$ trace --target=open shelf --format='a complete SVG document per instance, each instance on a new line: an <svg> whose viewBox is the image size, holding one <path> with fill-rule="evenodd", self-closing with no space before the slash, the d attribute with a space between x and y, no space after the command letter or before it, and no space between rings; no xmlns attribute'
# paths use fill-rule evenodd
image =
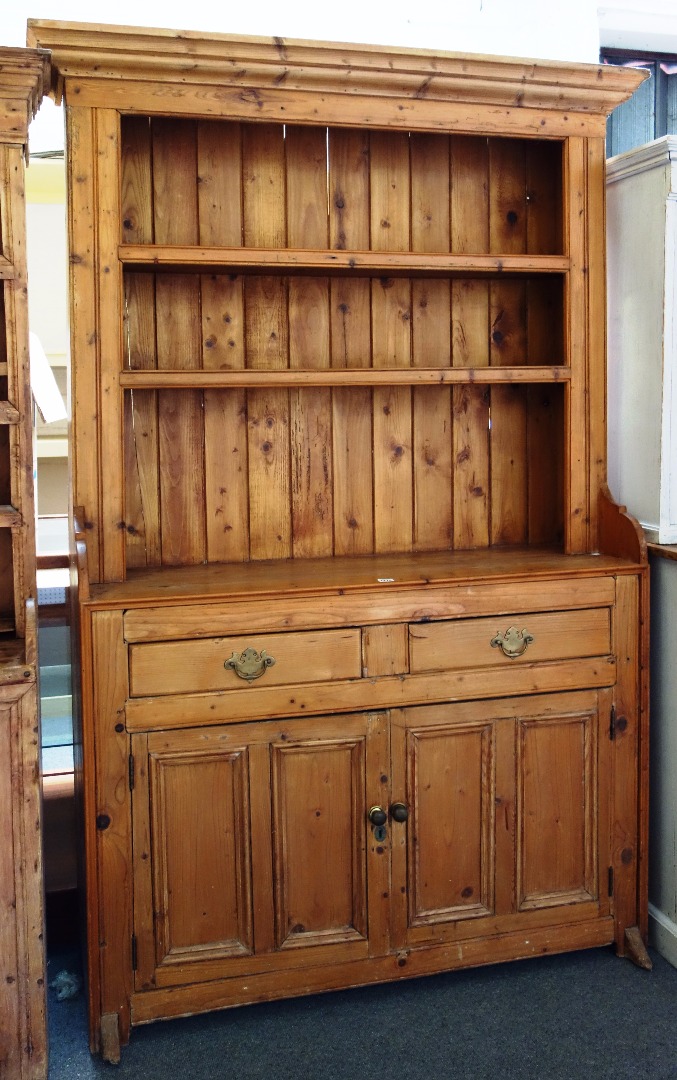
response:
<svg viewBox="0 0 677 1080"><path fill-rule="evenodd" d="M569 381L571 375L569 367L552 366L524 367L440 368L392 368L259 370L245 369L212 371L198 370L153 370L125 371L120 374L120 386L124 389L178 389L263 388L381 386L385 383L399 386L436 385L535 383L560 383Z"/></svg>
<svg viewBox="0 0 677 1080"><path fill-rule="evenodd" d="M119 259L127 267L139 270L221 272L232 270L260 273L270 272L348 274L352 276L398 276L411 277L444 276L477 277L542 273L564 273L570 269L570 258L555 255L517 254L460 254L399 251L395 252L265 248L205 247L165 245L123 245L119 247Z"/></svg>

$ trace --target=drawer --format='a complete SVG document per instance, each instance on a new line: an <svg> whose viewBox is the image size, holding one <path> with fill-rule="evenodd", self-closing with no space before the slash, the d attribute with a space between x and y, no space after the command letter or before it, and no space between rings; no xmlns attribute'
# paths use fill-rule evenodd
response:
<svg viewBox="0 0 677 1080"><path fill-rule="evenodd" d="M130 694L136 696L241 689L246 692L249 687L322 682L336 679L359 678L361 673L361 635L358 629L223 637L198 640L132 645L130 649ZM234 656L243 673L238 674L234 667L224 665ZM262 652L273 664L262 664Z"/></svg>
<svg viewBox="0 0 677 1080"><path fill-rule="evenodd" d="M593 608L573 611L504 615L494 617L409 625L410 670L412 674L431 671L521 664L610 654L611 648L609 608ZM515 634L508 634L510 627L525 633L532 639L526 644ZM521 655L506 655L504 648L509 652L524 649ZM506 641L503 649L498 642L492 645L499 636Z"/></svg>

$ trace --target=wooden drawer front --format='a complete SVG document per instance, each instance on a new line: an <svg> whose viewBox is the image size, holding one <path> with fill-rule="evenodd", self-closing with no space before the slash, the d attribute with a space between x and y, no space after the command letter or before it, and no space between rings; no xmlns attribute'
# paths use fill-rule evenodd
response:
<svg viewBox="0 0 677 1080"><path fill-rule="evenodd" d="M409 629L410 643L410 670L412 674L429 671L484 667L604 655L610 652L610 625L609 608L597 608L554 613L505 615L496 617L411 625ZM498 635L505 635L511 626L534 637L521 656L512 658L505 655L500 647L492 647L491 642Z"/></svg>
<svg viewBox="0 0 677 1080"><path fill-rule="evenodd" d="M355 629L346 630L213 638L203 640L145 644L130 647L130 692L132 696L240 689L252 687L321 682L336 679L359 678L361 673L360 631ZM238 657L249 648L274 658L275 663L265 669L261 675L249 682L224 665L234 652Z"/></svg>

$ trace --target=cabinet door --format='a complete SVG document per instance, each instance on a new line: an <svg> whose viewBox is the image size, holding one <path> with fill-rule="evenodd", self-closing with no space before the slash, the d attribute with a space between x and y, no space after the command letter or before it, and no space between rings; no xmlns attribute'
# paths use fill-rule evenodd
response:
<svg viewBox="0 0 677 1080"><path fill-rule="evenodd" d="M406 824L392 823L393 875L392 931L394 947L403 948L506 932L524 927L593 919L608 914L607 877L609 838L608 734L601 737L600 726L610 703L606 691L403 709L392 713L393 800L406 802L409 814Z"/></svg>
<svg viewBox="0 0 677 1080"><path fill-rule="evenodd" d="M387 853L374 840L367 821L368 807L382 798L388 770L388 730L384 714L236 725L133 736L136 779L133 794L135 921L137 945L136 989L184 984L207 979L361 958L385 948L386 917L382 914L378 897L387 891Z"/></svg>

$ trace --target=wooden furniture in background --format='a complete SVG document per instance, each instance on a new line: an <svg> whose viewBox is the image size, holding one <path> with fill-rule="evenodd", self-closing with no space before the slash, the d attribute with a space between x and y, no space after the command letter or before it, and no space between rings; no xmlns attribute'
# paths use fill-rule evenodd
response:
<svg viewBox="0 0 677 1080"><path fill-rule="evenodd" d="M33 490L32 405L29 370L25 236L24 163L30 121L49 86L49 63L45 53L17 48L0 48L0 1018L0 1076L36 1080L47 1076L47 1057L45 1013L39 726L38 721L35 550L35 520Z"/></svg>
<svg viewBox="0 0 677 1080"><path fill-rule="evenodd" d="M605 492L604 131L606 115L643 77L624 70L333 45L34 22L31 39L52 49L56 89L67 107L74 378L74 476L80 585L83 724L92 1046L115 1061L134 1023L211 1008L606 943L640 956L646 927L646 698L645 673L646 555L641 535Z"/></svg>

